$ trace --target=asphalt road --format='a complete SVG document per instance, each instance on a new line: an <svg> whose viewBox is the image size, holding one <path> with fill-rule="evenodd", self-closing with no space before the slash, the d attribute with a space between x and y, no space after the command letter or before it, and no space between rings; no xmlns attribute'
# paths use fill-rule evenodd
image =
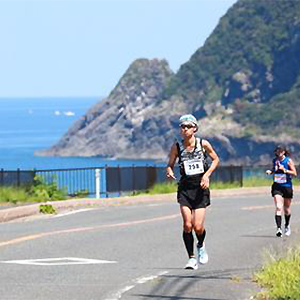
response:
<svg viewBox="0 0 300 300"><path fill-rule="evenodd" d="M181 237L182 226L177 203L169 201L131 205L122 205L74 211L69 214L63 214L56 216L32 217L0 224L0 290L1 300L110 300L157 299L198 300L248 299L259 289L251 280L253 273L261 266L268 251L282 253L290 245L296 243L300 228L300 204L297 200L300 194L296 193L292 208L292 237L275 238L274 211L271 195L258 196L256 195L212 198L212 205L207 211L206 224L207 232L206 245L210 261L196 271L182 269L188 260Z"/></svg>

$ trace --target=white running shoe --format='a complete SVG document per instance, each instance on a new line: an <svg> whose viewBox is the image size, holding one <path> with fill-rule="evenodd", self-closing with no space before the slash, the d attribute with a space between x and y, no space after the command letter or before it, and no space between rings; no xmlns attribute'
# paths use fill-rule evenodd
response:
<svg viewBox="0 0 300 300"><path fill-rule="evenodd" d="M186 264L185 269L191 269L196 270L198 269L198 265L197 260L195 257L190 257L192 258L189 258L187 265Z"/></svg>
<svg viewBox="0 0 300 300"><path fill-rule="evenodd" d="M208 255L205 248L205 244L204 243L202 247L197 247L198 253L198 262L201 264L206 264L208 261Z"/></svg>
<svg viewBox="0 0 300 300"><path fill-rule="evenodd" d="M282 232L281 228L277 228L276 235L278 237L282 237Z"/></svg>
<svg viewBox="0 0 300 300"><path fill-rule="evenodd" d="M286 236L290 236L291 234L291 229L289 224L286 228L285 226L285 234Z"/></svg>

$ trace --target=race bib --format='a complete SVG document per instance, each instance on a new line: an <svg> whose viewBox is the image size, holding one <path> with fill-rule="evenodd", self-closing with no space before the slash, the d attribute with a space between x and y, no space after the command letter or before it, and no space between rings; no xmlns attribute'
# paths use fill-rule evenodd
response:
<svg viewBox="0 0 300 300"><path fill-rule="evenodd" d="M287 181L286 174L274 174L274 182L279 183L286 183Z"/></svg>
<svg viewBox="0 0 300 300"><path fill-rule="evenodd" d="M183 162L184 166L185 174L188 175L195 175L204 173L204 169L203 162L199 160L188 160Z"/></svg>

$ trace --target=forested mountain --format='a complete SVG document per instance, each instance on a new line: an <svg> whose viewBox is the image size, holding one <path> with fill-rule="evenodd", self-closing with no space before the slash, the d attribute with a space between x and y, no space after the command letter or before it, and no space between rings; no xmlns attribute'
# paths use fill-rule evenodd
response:
<svg viewBox="0 0 300 300"><path fill-rule="evenodd" d="M248 164L257 163L265 163L277 143L285 143L293 150L295 159L300 157L300 74L300 1L286 0L240 0L228 10L207 40L175 74L169 69L167 61L139 59L131 65L109 97L89 110L82 119L77 121L61 140L48 151L41 153L45 155L98 155L119 158L165 158L176 135L178 136L178 119L181 114L192 113L199 119L200 134L212 142L221 158L222 163Z"/></svg>
<svg viewBox="0 0 300 300"><path fill-rule="evenodd" d="M185 99L194 101L194 110L198 110L200 116L211 114L204 107L209 104L216 104L232 111L233 120L247 127L247 135L267 134L280 134L287 131L296 138L300 138L300 131L294 129L300 125L295 109L300 112L300 100L299 96L300 78L300 1L282 0L266 0L260 1L241 0L228 11L203 47L196 52L187 63L182 66L170 84L168 90L169 95L179 94ZM200 110L204 108L205 113Z"/></svg>

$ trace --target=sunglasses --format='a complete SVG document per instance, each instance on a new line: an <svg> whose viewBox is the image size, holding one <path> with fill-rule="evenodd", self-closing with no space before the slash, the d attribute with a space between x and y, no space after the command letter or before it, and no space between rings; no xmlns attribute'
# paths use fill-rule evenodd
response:
<svg viewBox="0 0 300 300"><path fill-rule="evenodd" d="M190 129L195 127L192 125L187 125L183 124L179 126L183 129L185 128Z"/></svg>

